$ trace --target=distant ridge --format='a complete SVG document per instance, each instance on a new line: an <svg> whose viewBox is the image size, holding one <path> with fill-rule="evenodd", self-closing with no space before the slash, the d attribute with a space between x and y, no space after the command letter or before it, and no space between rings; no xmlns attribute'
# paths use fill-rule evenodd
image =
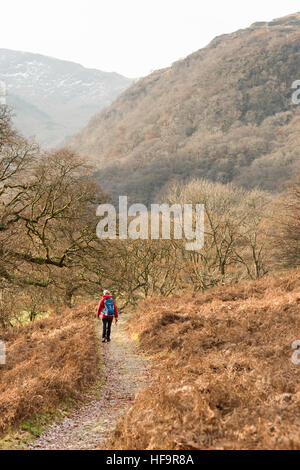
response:
<svg viewBox="0 0 300 470"><path fill-rule="evenodd" d="M20 131L27 136L35 135L37 139L42 145L53 146L63 143L66 139L82 128L94 113L107 106L116 98L131 84L132 80L115 73L104 72L94 69L87 69L79 64L42 55L25 52L0 49L0 81L6 82L7 92L7 103L13 107L15 114L15 122Z"/></svg>

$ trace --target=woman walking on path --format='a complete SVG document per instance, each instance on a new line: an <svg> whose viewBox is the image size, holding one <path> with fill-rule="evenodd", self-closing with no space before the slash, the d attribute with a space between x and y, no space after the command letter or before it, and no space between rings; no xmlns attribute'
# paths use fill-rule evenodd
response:
<svg viewBox="0 0 300 470"><path fill-rule="evenodd" d="M98 307L97 312L97 317L100 318L101 313L102 315L103 330L102 337L102 342L110 342L111 326L114 317L116 326L117 325L118 317L118 313L116 305L110 294L109 290L104 290L103 295Z"/></svg>

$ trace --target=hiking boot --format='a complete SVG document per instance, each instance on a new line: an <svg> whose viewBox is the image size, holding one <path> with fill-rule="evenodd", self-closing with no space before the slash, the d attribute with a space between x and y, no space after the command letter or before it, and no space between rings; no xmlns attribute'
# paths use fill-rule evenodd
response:
<svg viewBox="0 0 300 470"><path fill-rule="evenodd" d="M107 342L110 342L111 341L109 337L107 340Z"/></svg>
<svg viewBox="0 0 300 470"><path fill-rule="evenodd" d="M102 338L102 342L103 344L106 340L106 338Z"/></svg>

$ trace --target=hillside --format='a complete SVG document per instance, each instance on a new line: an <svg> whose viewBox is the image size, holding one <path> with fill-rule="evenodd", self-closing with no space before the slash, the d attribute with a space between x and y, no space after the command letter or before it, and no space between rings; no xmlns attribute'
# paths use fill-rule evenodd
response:
<svg viewBox="0 0 300 470"><path fill-rule="evenodd" d="M300 365L292 362L292 343L300 337L300 271L294 271L284 275L243 283L230 287L219 287L197 295L175 295L171 298L156 297L145 301L131 320L130 332L139 338L140 347L148 356L152 354L154 379L153 383L139 393L127 414L118 424L111 447L115 449L176 449L299 449L300 389Z"/></svg>
<svg viewBox="0 0 300 470"><path fill-rule="evenodd" d="M147 203L152 202L167 183L173 180L201 177L225 183L232 181L247 188L258 187L269 190L278 190L284 181L292 176L299 165L300 106L292 104L292 83L300 77L300 13L269 22L254 23L249 28L215 38L208 46L175 63L171 67L157 71L135 83L107 109L95 115L84 129L70 140L70 145L92 160L98 170L97 176L103 188L115 198L120 194L127 194L134 200Z"/></svg>
<svg viewBox="0 0 300 470"><path fill-rule="evenodd" d="M59 144L82 128L97 111L111 104L133 81L116 73L109 73L85 68L78 64L41 55L4 49L0 49L0 80L6 82L7 94L7 104L13 107L16 116L15 121L17 128L26 136L36 136L38 141L45 146L53 146Z"/></svg>

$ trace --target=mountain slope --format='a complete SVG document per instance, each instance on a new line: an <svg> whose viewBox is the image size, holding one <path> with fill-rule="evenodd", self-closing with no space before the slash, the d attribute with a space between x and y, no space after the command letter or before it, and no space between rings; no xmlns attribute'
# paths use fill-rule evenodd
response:
<svg viewBox="0 0 300 470"><path fill-rule="evenodd" d="M54 145L60 143L83 127L96 112L107 106L131 84L133 81L116 73L109 73L91 69L87 69L78 64L32 53L23 52L0 49L0 79L6 83L7 91L7 103L13 107L16 115L15 121L18 128L27 136L36 135L38 140L45 145Z"/></svg>
<svg viewBox="0 0 300 470"><path fill-rule="evenodd" d="M232 181L249 188L257 186L270 190L277 190L283 182L295 172L299 164L300 144L299 138L300 124L300 108L292 103L292 83L300 77L300 13L267 23L256 23L249 28L215 38L208 46L175 63L169 68L158 70L134 84L107 109L94 116L86 127L70 141L70 145L90 158L99 170L98 177L104 189L115 198L120 194L129 194L132 200L148 203L154 199L165 184L175 179L186 179L196 176L224 182Z"/></svg>

